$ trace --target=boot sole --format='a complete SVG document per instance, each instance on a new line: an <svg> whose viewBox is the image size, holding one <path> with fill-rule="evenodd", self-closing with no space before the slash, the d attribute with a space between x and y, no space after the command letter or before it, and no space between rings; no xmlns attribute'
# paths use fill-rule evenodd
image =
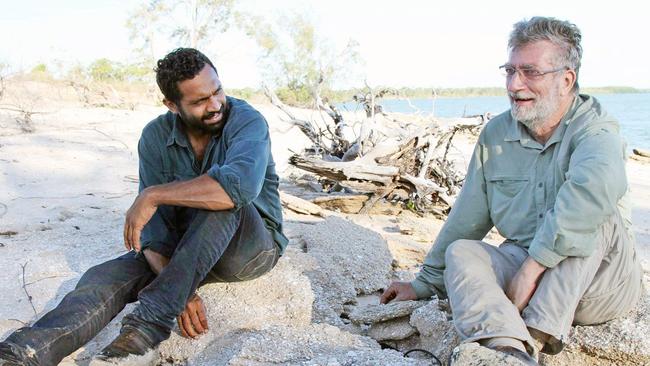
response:
<svg viewBox="0 0 650 366"><path fill-rule="evenodd" d="M89 364L89 366L152 366L159 361L159 353L155 350L151 350L143 355L131 355L127 357L123 358L116 358L106 359L100 358L101 356L93 358Z"/></svg>

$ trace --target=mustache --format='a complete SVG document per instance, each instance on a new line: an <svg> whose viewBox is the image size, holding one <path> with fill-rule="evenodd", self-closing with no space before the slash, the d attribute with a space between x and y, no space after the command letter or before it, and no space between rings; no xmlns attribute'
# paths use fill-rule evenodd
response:
<svg viewBox="0 0 650 366"><path fill-rule="evenodd" d="M204 115L203 118L204 119L209 119L213 117L218 114L222 114L225 110L225 106L223 104L219 110L215 112L211 112Z"/></svg>
<svg viewBox="0 0 650 366"><path fill-rule="evenodd" d="M522 92L508 92L508 95L513 99L534 99L534 95L530 95L526 93Z"/></svg>

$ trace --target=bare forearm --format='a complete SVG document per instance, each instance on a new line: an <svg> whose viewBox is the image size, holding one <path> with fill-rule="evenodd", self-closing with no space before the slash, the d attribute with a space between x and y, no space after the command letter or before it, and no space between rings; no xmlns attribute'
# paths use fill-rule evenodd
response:
<svg viewBox="0 0 650 366"><path fill-rule="evenodd" d="M533 282L537 282L540 276L544 273L547 268L541 264L531 257L529 255L526 259L520 268L519 271L522 275L532 280Z"/></svg>
<svg viewBox="0 0 650 366"><path fill-rule="evenodd" d="M515 275L507 286L506 295L510 299L520 312L526 307L536 290L538 281L547 268L542 265L529 256L526 259Z"/></svg>
<svg viewBox="0 0 650 366"><path fill-rule="evenodd" d="M149 187L143 191L154 204L155 206L164 205L170 205L196 208L215 211L231 209L235 206L231 199L219 183L208 175L203 175L187 181L170 183L159 185Z"/></svg>

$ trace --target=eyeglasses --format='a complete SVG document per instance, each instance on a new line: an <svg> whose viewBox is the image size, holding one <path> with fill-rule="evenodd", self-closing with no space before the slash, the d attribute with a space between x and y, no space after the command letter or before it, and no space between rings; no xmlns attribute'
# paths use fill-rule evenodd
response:
<svg viewBox="0 0 650 366"><path fill-rule="evenodd" d="M533 80L538 79L547 74L555 73L560 71L569 70L568 66L563 67L546 71L541 71L535 68L529 67L518 68L514 66L507 64L499 66L499 68L503 75L509 78L514 77L515 73L519 73L519 75L522 79Z"/></svg>

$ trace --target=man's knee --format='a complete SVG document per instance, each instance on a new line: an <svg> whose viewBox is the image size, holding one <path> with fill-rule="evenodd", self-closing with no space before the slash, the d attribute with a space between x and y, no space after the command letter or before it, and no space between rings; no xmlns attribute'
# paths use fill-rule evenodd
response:
<svg viewBox="0 0 650 366"><path fill-rule="evenodd" d="M273 242L273 246L264 248L258 247L256 251L253 255L224 255L209 273L203 283L218 282L235 282L251 280L261 276L268 272L274 267L278 260L279 256L279 250Z"/></svg>
<svg viewBox="0 0 650 366"><path fill-rule="evenodd" d="M446 250L445 255L445 260L447 264L461 262L467 260L468 256L473 255L477 250L478 245L477 241L473 240L460 239L451 243Z"/></svg>
<svg viewBox="0 0 650 366"><path fill-rule="evenodd" d="M643 273L641 267L637 266L632 272L627 280L621 285L612 287L609 291L595 296L585 296L579 302L575 312L573 323L577 325L591 325L603 323L625 315L634 309L638 304L644 294L643 279L642 281Z"/></svg>

